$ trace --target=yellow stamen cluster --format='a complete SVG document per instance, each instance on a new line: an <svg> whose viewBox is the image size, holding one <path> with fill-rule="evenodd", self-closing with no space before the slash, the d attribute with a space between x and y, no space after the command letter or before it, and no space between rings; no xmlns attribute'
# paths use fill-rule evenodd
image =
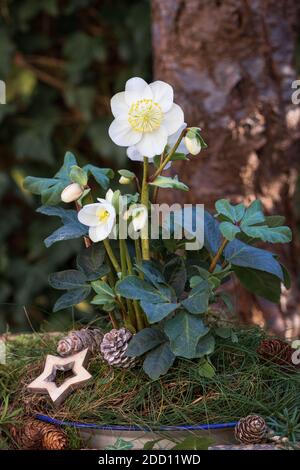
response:
<svg viewBox="0 0 300 470"><path fill-rule="evenodd" d="M132 104L129 110L128 116L128 120L133 129L138 132L152 132L160 127L163 119L163 113L161 108L159 104L155 102L151 99L141 99Z"/></svg>
<svg viewBox="0 0 300 470"><path fill-rule="evenodd" d="M109 215L110 215L108 211L104 209L100 209L97 213L97 216L100 222L105 223L109 217Z"/></svg>

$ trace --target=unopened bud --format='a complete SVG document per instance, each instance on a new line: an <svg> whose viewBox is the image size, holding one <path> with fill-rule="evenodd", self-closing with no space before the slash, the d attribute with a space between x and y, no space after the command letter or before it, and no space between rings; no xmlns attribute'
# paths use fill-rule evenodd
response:
<svg viewBox="0 0 300 470"><path fill-rule="evenodd" d="M81 196L84 190L83 189L78 183L71 183L62 191L61 196L61 200L66 203L69 203L78 200Z"/></svg>
<svg viewBox="0 0 300 470"><path fill-rule="evenodd" d="M188 131L184 139L186 147L191 155L198 155L201 150L201 142L197 134L197 130L193 130L195 129L193 127L192 129Z"/></svg>
<svg viewBox="0 0 300 470"><path fill-rule="evenodd" d="M131 183L131 179L127 177L123 176L121 176L119 180L119 183L122 185L127 185Z"/></svg>

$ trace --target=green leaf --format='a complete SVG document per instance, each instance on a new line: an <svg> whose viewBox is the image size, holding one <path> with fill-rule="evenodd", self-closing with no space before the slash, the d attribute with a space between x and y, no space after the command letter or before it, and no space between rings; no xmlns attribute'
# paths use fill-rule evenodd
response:
<svg viewBox="0 0 300 470"><path fill-rule="evenodd" d="M248 226L254 225L265 221L265 217L262 211L262 206L260 200L256 200L252 202L252 203L246 210L243 218L241 224L241 228L243 231L243 227Z"/></svg>
<svg viewBox="0 0 300 470"><path fill-rule="evenodd" d="M172 351L175 355L190 359L195 357L197 343L201 337L205 335L209 330L209 329L200 318L183 311L179 312L172 319L167 320L164 326L164 330L170 341L170 346Z"/></svg>
<svg viewBox="0 0 300 470"><path fill-rule="evenodd" d="M78 304L87 298L90 293L90 287L79 287L81 288L71 289L69 290L60 297L59 298L56 302L53 308L53 312L57 312L58 311Z"/></svg>
<svg viewBox="0 0 300 470"><path fill-rule="evenodd" d="M266 225L261 226L251 226L253 227L244 226L242 229L244 233L250 237L258 238L265 242L276 243L287 243L291 241L292 237L292 233L289 227L285 226L275 227L269 227Z"/></svg>
<svg viewBox="0 0 300 470"><path fill-rule="evenodd" d="M209 299L211 294L211 287L209 282L203 280L199 283L190 291L188 298L184 299L181 303L190 313L197 314L203 313L207 311Z"/></svg>
<svg viewBox="0 0 300 470"><path fill-rule="evenodd" d="M208 449L214 442L212 438L201 436L194 436L192 435L187 437L182 441L174 446L171 450L208 450Z"/></svg>
<svg viewBox="0 0 300 470"><path fill-rule="evenodd" d="M104 281L102 281L98 280L100 281L95 281L91 283L93 289L98 295L102 295L107 296L113 298L115 298L115 295L113 291L109 285Z"/></svg>
<svg viewBox="0 0 300 470"><path fill-rule="evenodd" d="M131 299L136 300L142 300L151 303L155 303L170 302L172 298L172 291L168 287L157 289L147 282L134 275L131 275L116 283L116 293L121 296Z"/></svg>
<svg viewBox="0 0 300 470"><path fill-rule="evenodd" d="M283 282L284 286L288 289L291 287L291 278L289 273L287 269L284 265L280 264L283 274Z"/></svg>
<svg viewBox="0 0 300 470"><path fill-rule="evenodd" d="M146 357L143 364L143 368L145 372L152 380L156 380L162 375L166 373L173 364L175 359L175 356L171 350L168 342L166 342L161 344L157 347L149 352Z"/></svg>
<svg viewBox="0 0 300 470"><path fill-rule="evenodd" d="M129 343L126 353L127 356L131 357L140 356L161 344L166 341L166 337L164 333L158 328L153 327L151 328L146 328L140 331L134 335Z"/></svg>
<svg viewBox="0 0 300 470"><path fill-rule="evenodd" d="M86 276L81 272L73 269L71 270L67 270L50 274L49 277L49 283L53 288L58 289L64 290L73 289L80 287L87 287L86 280Z"/></svg>
<svg viewBox="0 0 300 470"><path fill-rule="evenodd" d="M159 265L154 263L153 261L143 261L142 265L136 265L136 267L139 271L143 273L145 277L145 280L149 281L152 284L159 289L161 286L161 284L166 284L166 280L160 269Z"/></svg>
<svg viewBox="0 0 300 470"><path fill-rule="evenodd" d="M231 335L232 329L228 327L219 327L214 330L216 335L224 339L227 339L231 337Z"/></svg>
<svg viewBox="0 0 300 470"><path fill-rule="evenodd" d="M118 171L119 175L129 179L131 180L135 178L135 173L132 172L126 169L122 169Z"/></svg>
<svg viewBox="0 0 300 470"><path fill-rule="evenodd" d="M179 181L176 177L172 178L170 177L158 176L154 181L149 184L155 186L162 188L166 188L179 189L184 191L188 191L190 189L185 184Z"/></svg>
<svg viewBox="0 0 300 470"><path fill-rule="evenodd" d="M60 207L42 206L36 210L38 212L48 216L55 216L60 217L64 225L56 230L49 236L44 240L46 247L50 247L53 243L64 240L68 240L78 238L85 236L88 232L88 227L84 225L79 222L77 212L74 210L66 210Z"/></svg>
<svg viewBox="0 0 300 470"><path fill-rule="evenodd" d="M110 169L106 169L100 168L91 164L88 164L83 167L83 171L84 170L92 175L100 186L105 189L109 188L110 180L114 176L114 172Z"/></svg>
<svg viewBox="0 0 300 470"><path fill-rule="evenodd" d="M214 377L216 373L215 369L211 363L208 360L204 359L199 363L199 365L198 372L201 377L212 378Z"/></svg>
<svg viewBox="0 0 300 470"><path fill-rule="evenodd" d="M81 186L86 186L88 181L87 173L83 169L76 165L73 165L71 168L69 175L70 178L72 182L77 183Z"/></svg>
<svg viewBox="0 0 300 470"><path fill-rule="evenodd" d="M84 272L88 280L95 280L107 274L110 270L108 266L103 266L106 254L103 246L99 246L99 244L94 244L89 247L82 250L77 257L77 268Z"/></svg>
<svg viewBox="0 0 300 470"><path fill-rule="evenodd" d="M257 295L265 298L275 303L279 303L281 292L281 279L267 272L262 271L238 266L234 266L233 269L241 283L245 286L245 288Z"/></svg>
<svg viewBox="0 0 300 470"><path fill-rule="evenodd" d="M55 178L62 179L70 181L69 176L72 166L77 165L77 162L75 157L73 153L69 151L67 151L64 157L64 162L62 166L59 171L55 174Z"/></svg>
<svg viewBox="0 0 300 470"><path fill-rule="evenodd" d="M172 155L172 157L170 161L189 161L189 158L185 155L187 154L176 152Z"/></svg>
<svg viewBox="0 0 300 470"><path fill-rule="evenodd" d="M184 261L182 257L176 256L169 261L165 264L163 273L166 279L168 284L173 288L175 292L178 298L183 292L185 288L185 285L187 281L187 274L185 265Z"/></svg>
<svg viewBox="0 0 300 470"><path fill-rule="evenodd" d="M199 358L213 353L214 352L215 344L215 339L210 333L200 338L196 347L195 357Z"/></svg>
<svg viewBox="0 0 300 470"><path fill-rule="evenodd" d="M218 200L215 204L215 207L218 214L220 214L224 216L232 222L235 222L235 216L236 216L234 208L230 203L229 201L225 199L220 199L222 200Z"/></svg>
<svg viewBox="0 0 300 470"><path fill-rule="evenodd" d="M225 238L230 241L232 241L240 231L240 228L230 222L221 222L219 226L221 232L224 237Z"/></svg>
<svg viewBox="0 0 300 470"><path fill-rule="evenodd" d="M156 323L160 321L174 311L179 307L179 304L175 303L152 303L141 300L140 304L145 313L150 324Z"/></svg>
<svg viewBox="0 0 300 470"><path fill-rule="evenodd" d="M278 227L284 225L285 221L285 217L281 216L273 215L271 216L266 216L265 218L265 222L268 226L269 227Z"/></svg>
<svg viewBox="0 0 300 470"><path fill-rule="evenodd" d="M107 446L105 449L106 450L129 450L133 448L133 446L132 442L124 440L125 439L119 438L118 438L115 443L115 444Z"/></svg>

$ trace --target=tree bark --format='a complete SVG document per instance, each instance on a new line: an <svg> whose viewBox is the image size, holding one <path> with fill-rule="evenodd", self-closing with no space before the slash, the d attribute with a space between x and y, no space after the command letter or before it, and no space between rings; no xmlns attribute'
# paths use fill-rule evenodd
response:
<svg viewBox="0 0 300 470"><path fill-rule="evenodd" d="M299 297L296 280L299 271L296 229L296 218L293 206L299 161L300 107L292 104L292 82L297 78L294 64L296 27L300 24L298 0L152 0L153 12L153 40L155 77L174 85L176 102L183 107L187 124L201 127L209 148L197 157L191 157L189 164L180 161L170 169L171 174L180 174L180 179L190 185L190 193L161 192L161 198L165 201L174 201L184 203L204 203L207 208L212 209L216 200L225 197L234 202L249 202L256 198L261 199L267 213L285 214L287 224L293 229L294 239L291 244L279 248L280 256L292 274L293 288L283 296L280 308L270 303L257 299L234 287L239 310L244 318L254 317L278 333L292 327L295 332L300 330Z"/></svg>

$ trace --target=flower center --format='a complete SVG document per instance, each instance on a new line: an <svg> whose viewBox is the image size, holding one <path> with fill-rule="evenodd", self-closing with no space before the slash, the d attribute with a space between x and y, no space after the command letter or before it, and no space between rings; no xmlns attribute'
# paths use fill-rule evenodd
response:
<svg viewBox="0 0 300 470"><path fill-rule="evenodd" d="M129 110L128 116L128 120L133 129L138 132L152 132L160 127L161 123L163 119L163 113L161 108L159 104L150 99L141 99L132 104Z"/></svg>
<svg viewBox="0 0 300 470"><path fill-rule="evenodd" d="M109 215L110 215L108 211L104 209L99 209L97 213L97 216L100 222L105 223L109 217Z"/></svg>

